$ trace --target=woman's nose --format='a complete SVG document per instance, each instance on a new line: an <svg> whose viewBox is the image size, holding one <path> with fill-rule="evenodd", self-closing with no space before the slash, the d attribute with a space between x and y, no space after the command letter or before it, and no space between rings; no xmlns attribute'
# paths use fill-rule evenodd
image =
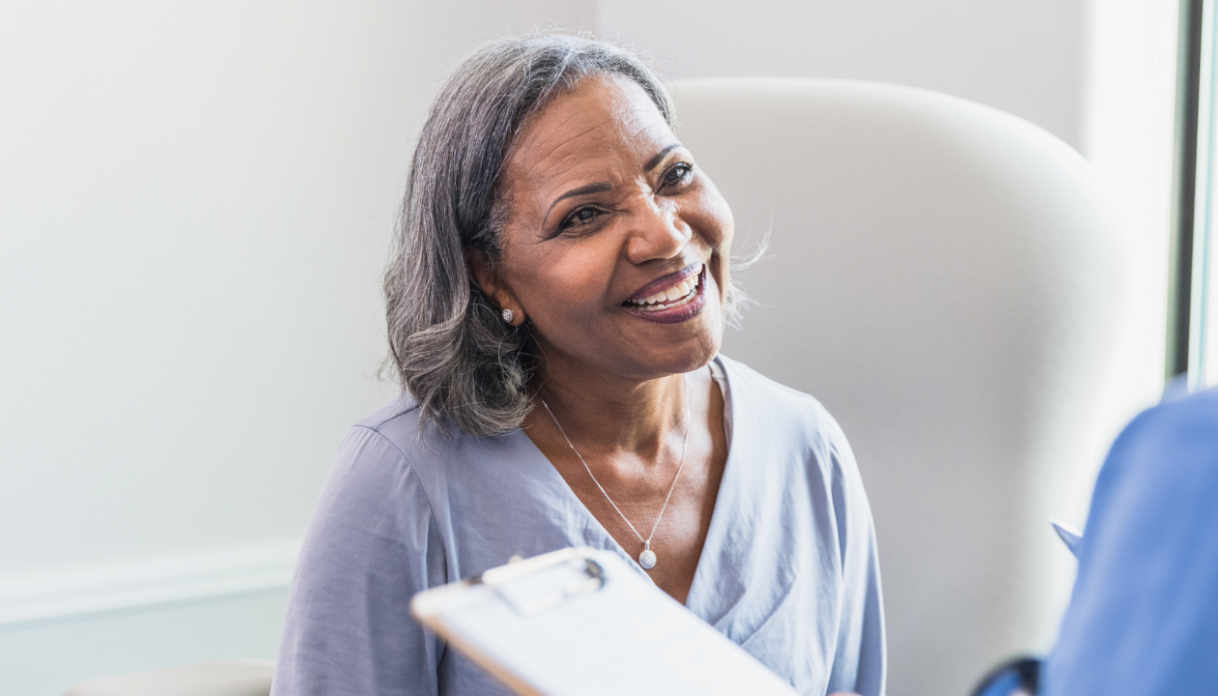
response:
<svg viewBox="0 0 1218 696"><path fill-rule="evenodd" d="M651 260L672 258L679 255L691 238L692 232L688 225L681 219L676 210L667 210L661 206L651 203L640 206L640 210L630 218L631 225L627 241L626 254L629 261L636 264L641 264Z"/></svg>

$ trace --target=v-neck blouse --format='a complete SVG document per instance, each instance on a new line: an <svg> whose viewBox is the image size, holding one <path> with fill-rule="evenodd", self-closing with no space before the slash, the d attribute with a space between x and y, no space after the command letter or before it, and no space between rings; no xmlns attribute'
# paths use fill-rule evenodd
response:
<svg viewBox="0 0 1218 696"><path fill-rule="evenodd" d="M650 578L594 518L523 430L488 439L421 431L417 408L409 399L395 399L351 430L342 445L310 524L296 569L272 692L274 696L318 695L487 696L511 693L477 666L424 631L409 614L409 601L416 592L460 579L509 561L575 545L614 551ZM848 691L877 696L885 691L885 645L879 572L871 514L853 455L839 426L814 398L770 381L740 363L718 356L712 372L723 388L729 433L729 452L712 519L685 606L807 694Z"/></svg>

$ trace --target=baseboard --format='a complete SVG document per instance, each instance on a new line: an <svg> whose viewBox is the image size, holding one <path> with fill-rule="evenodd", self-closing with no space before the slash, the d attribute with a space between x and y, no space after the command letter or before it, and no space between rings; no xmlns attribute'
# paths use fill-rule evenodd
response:
<svg viewBox="0 0 1218 696"><path fill-rule="evenodd" d="M23 578L12 582L0 581L0 628L160 605L287 588L299 549L299 542L284 543L167 558L37 577Z"/></svg>

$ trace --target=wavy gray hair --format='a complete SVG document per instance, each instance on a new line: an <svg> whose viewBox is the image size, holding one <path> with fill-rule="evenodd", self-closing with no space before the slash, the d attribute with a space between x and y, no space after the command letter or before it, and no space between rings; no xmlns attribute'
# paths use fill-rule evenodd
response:
<svg viewBox="0 0 1218 696"><path fill-rule="evenodd" d="M615 74L631 79L646 92L670 126L675 124L670 97L658 77L637 56L616 46L584 36L547 34L495 41L479 49L458 65L432 104L415 148L392 259L384 277L390 357L387 362L404 389L416 398L425 424L453 425L474 436L494 436L517 428L533 406L528 386L539 362L530 322L514 328L501 320L499 313L469 275L464 258L467 247L482 252L492 265L501 259L500 233L508 213L497 186L515 136L528 118L585 77L595 74ZM739 294L729 288L728 315L736 314Z"/></svg>

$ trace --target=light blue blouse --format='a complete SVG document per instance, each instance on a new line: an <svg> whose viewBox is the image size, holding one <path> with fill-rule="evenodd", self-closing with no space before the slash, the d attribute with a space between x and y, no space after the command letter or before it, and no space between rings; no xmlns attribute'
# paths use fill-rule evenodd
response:
<svg viewBox="0 0 1218 696"><path fill-rule="evenodd" d="M610 550L635 563L577 498L552 465L521 430L493 438L423 433L413 401L395 400L352 429L342 445L307 533L292 585L287 618L272 692L275 696L320 695L484 696L510 693L478 667L422 630L409 614L409 600L417 591L467 577L518 555L527 557L565 547L584 546ZM770 381L745 366L720 356L714 366L725 392L730 426L729 454L705 544L686 603L688 608L808 695L842 690L877 696L885 690L885 647L880 582L872 518L853 455L839 426L814 398Z"/></svg>

